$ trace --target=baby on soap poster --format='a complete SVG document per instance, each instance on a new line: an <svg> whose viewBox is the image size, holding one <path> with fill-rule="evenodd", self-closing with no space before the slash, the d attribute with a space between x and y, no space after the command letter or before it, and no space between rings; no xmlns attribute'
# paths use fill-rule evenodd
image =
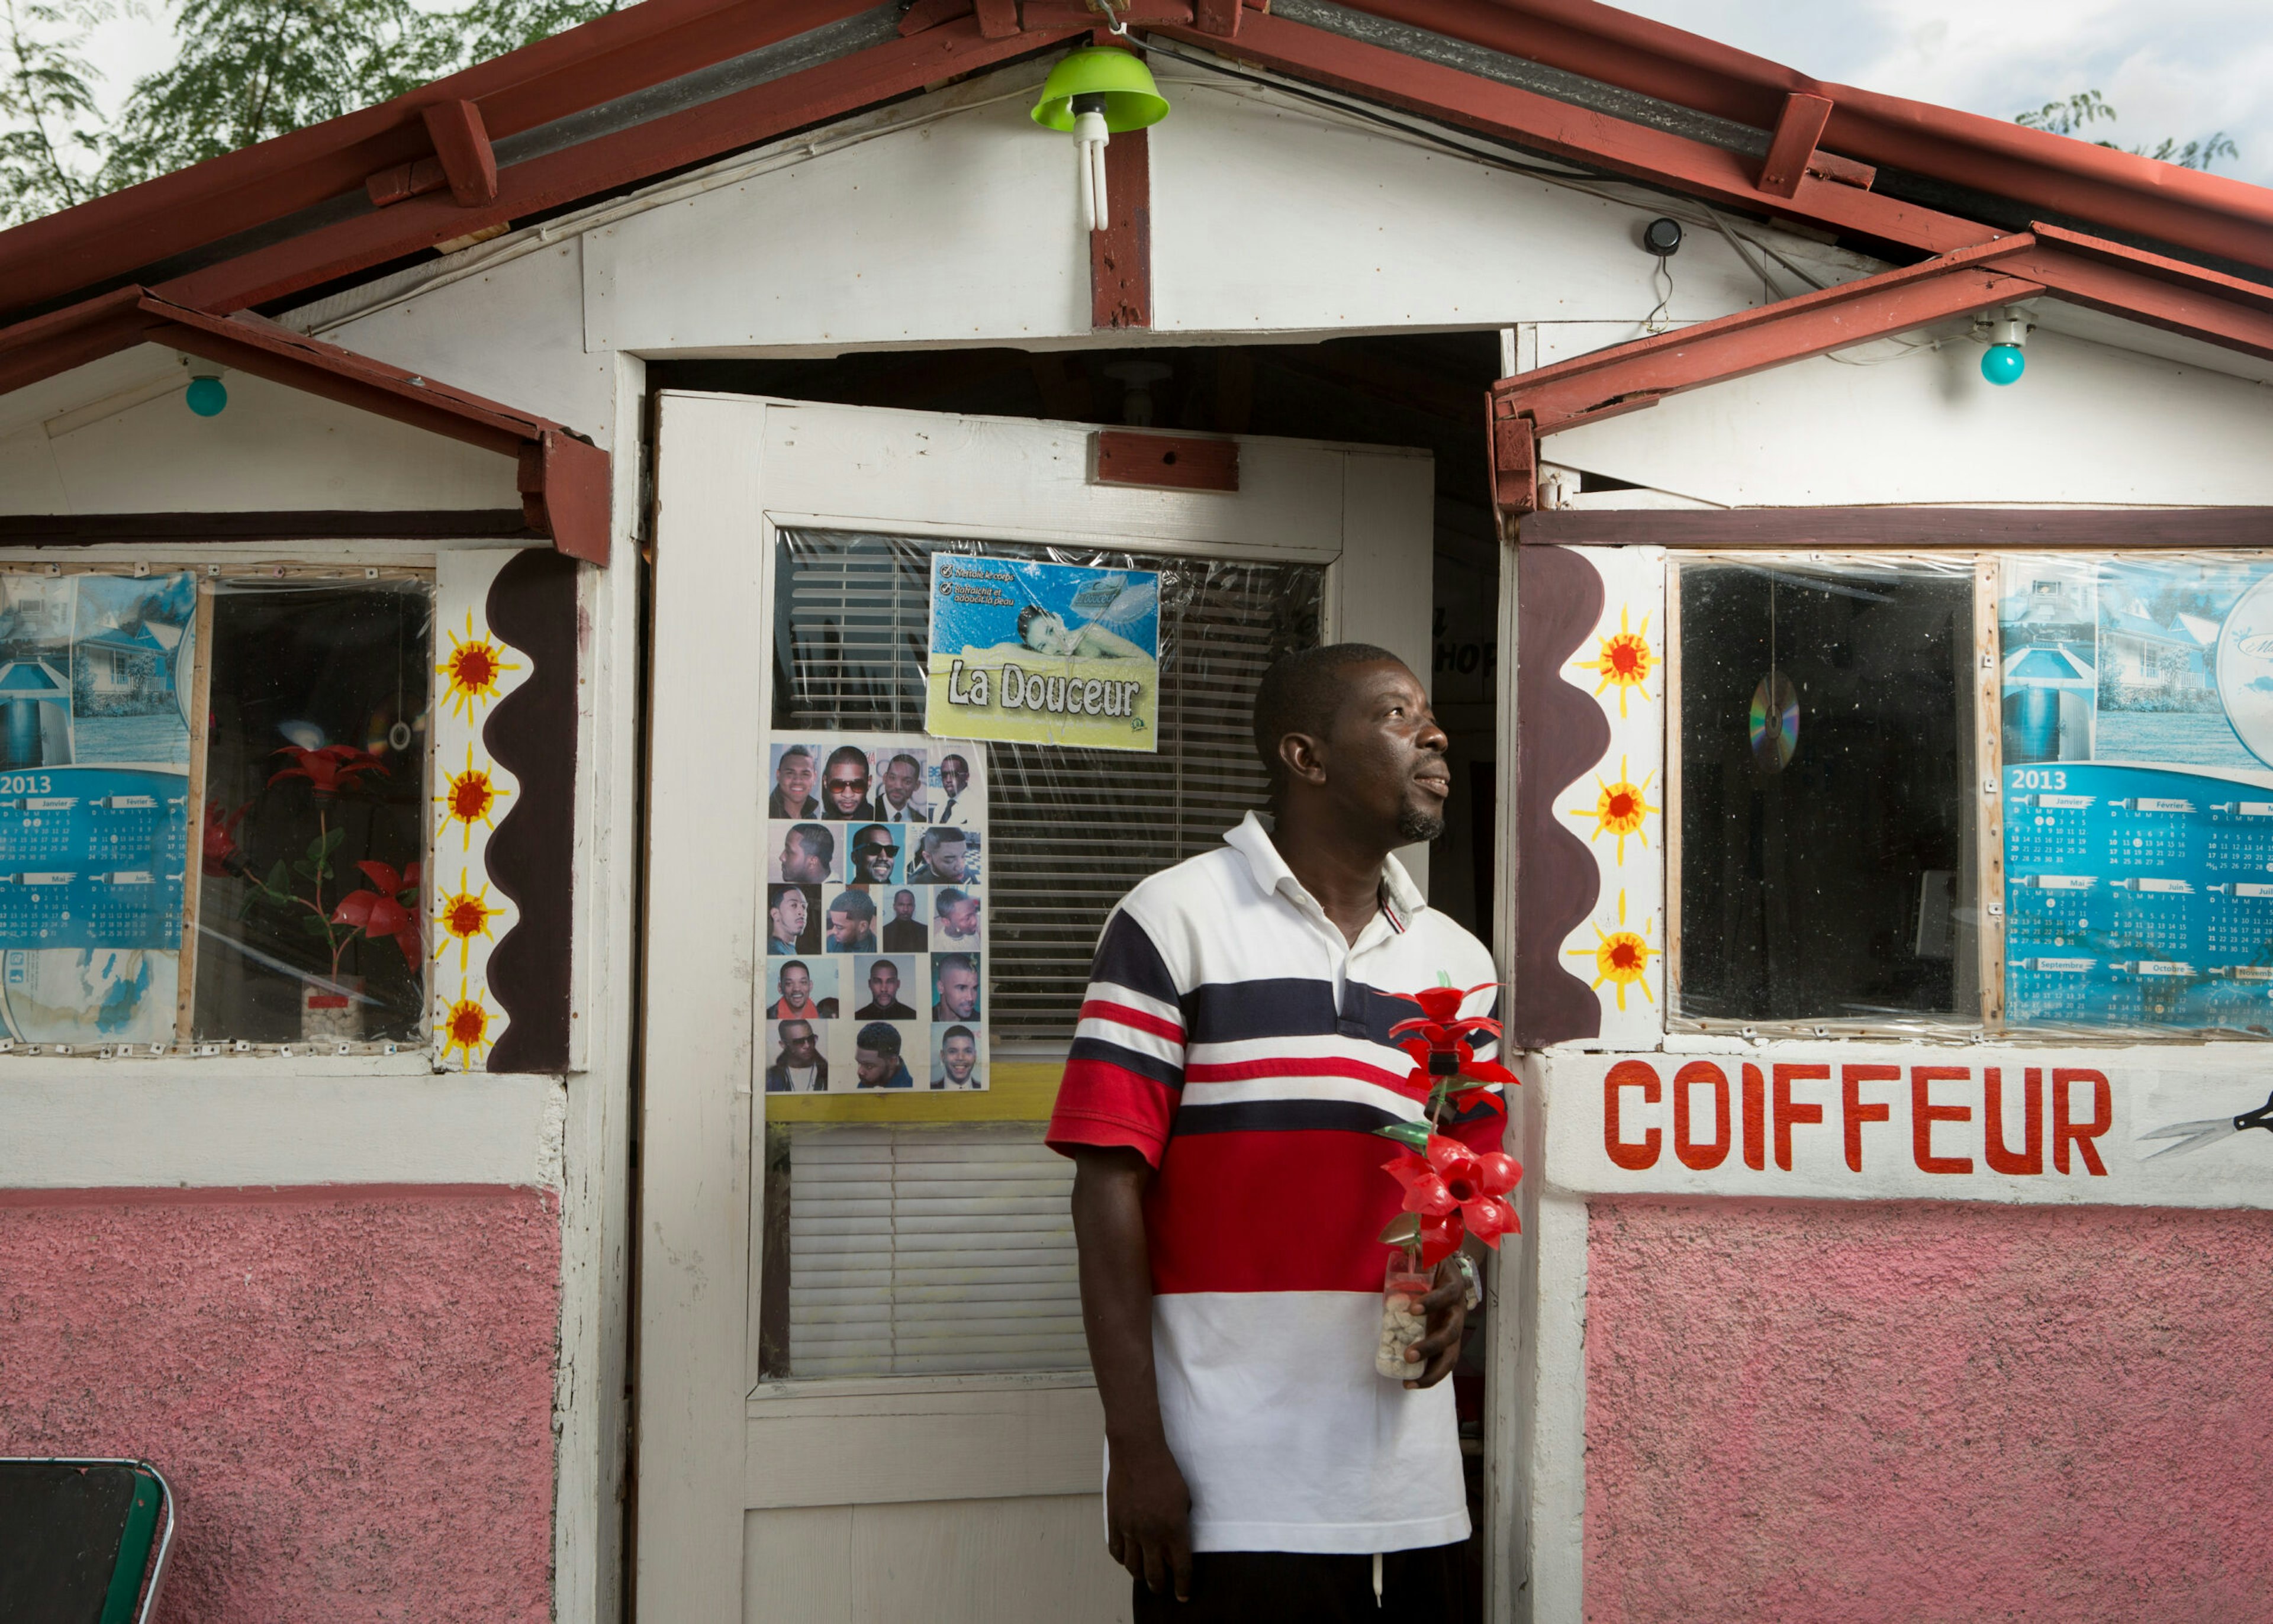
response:
<svg viewBox="0 0 2273 1624"><path fill-rule="evenodd" d="M945 737L1149 752L1155 750L1159 660L1159 575L1154 572L1102 568L936 552L932 558L927 731Z"/></svg>

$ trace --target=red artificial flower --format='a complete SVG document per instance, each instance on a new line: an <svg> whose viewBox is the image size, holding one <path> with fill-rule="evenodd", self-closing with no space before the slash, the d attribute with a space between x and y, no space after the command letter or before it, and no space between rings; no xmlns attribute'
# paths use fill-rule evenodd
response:
<svg viewBox="0 0 2273 1624"><path fill-rule="evenodd" d="M418 881L419 865L415 862L399 874L390 864L364 860L356 864L376 888L354 891L341 900L332 917L332 922L356 929L371 938L392 937L414 970L424 964L424 947L418 917L410 906L416 899L405 894L414 892Z"/></svg>
<svg viewBox="0 0 2273 1624"><path fill-rule="evenodd" d="M221 877L241 871L244 864L234 834L250 809L250 801L228 813L218 804L206 806L203 835L203 873Z"/></svg>
<svg viewBox="0 0 2273 1624"><path fill-rule="evenodd" d="M337 745L313 750L287 745L274 752L292 756L295 764L275 772L268 782L273 784L289 778L304 778L310 782L316 798L326 800L356 783L361 774L375 771L383 775L392 775L376 754L348 745Z"/></svg>
<svg viewBox="0 0 2273 1624"><path fill-rule="evenodd" d="M1521 1177L1520 1165L1502 1152L1479 1155L1459 1141L1431 1134L1424 1155L1407 1150L1383 1165L1406 1189L1405 1210L1421 1215L1423 1265L1429 1267L1457 1247L1464 1230L1496 1248L1500 1234L1520 1230L1513 1209L1504 1198Z"/></svg>

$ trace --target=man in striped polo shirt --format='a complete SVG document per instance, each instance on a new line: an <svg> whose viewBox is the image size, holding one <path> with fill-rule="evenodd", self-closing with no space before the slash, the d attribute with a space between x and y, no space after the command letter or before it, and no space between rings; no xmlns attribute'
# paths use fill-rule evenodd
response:
<svg viewBox="0 0 2273 1624"><path fill-rule="evenodd" d="M1078 1164L1073 1198L1086 1333L1107 1424L1106 1525L1111 1553L1134 1575L1136 1619L1270 1620L1446 1617L1457 1590L1454 1556L1470 1530L1450 1386L1473 1281L1452 1260L1439 1269L1409 1380L1384 1379L1373 1369L1388 1248L1377 1237L1403 1198L1383 1166L1398 1147L1370 1130L1424 1113L1398 1085L1412 1067L1387 1035L1414 1007L1389 994L1497 980L1483 946L1427 904L1391 850L1442 833L1446 743L1417 678L1385 649L1345 643L1289 655L1265 674L1255 706L1256 745L1272 775L1272 825L1250 815L1218 849L1150 878L1122 900L1105 927L1047 1139ZM1450 1131L1497 1148L1499 1119L1479 1109ZM1480 991L1465 1014L1484 1013L1492 994Z"/></svg>

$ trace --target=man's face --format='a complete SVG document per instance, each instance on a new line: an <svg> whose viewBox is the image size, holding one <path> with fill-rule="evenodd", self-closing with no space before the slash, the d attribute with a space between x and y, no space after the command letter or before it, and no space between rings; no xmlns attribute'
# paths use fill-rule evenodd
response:
<svg viewBox="0 0 2273 1624"><path fill-rule="evenodd" d="M949 965L941 969L938 980L940 999L948 1016L958 1020L974 1019L979 988L977 974L968 968L959 965Z"/></svg>
<svg viewBox="0 0 2273 1624"><path fill-rule="evenodd" d="M827 880L826 866L818 853L792 832L785 836L781 857L781 869L784 880L805 883L819 883Z"/></svg>
<svg viewBox="0 0 2273 1624"><path fill-rule="evenodd" d="M854 854L854 862L860 877L878 885L890 882L896 857L896 848L888 841L872 838L869 842L857 849Z"/></svg>
<svg viewBox="0 0 2273 1624"><path fill-rule="evenodd" d="M863 1047L856 1049L856 1068L860 1081L870 1086L881 1086L889 1081L896 1068L897 1057L887 1055Z"/></svg>
<svg viewBox="0 0 2273 1624"><path fill-rule="evenodd" d="M799 939L806 924L808 915L806 900L801 891L791 889L783 893L770 911L774 939L791 944Z"/></svg>
<svg viewBox="0 0 2273 1624"><path fill-rule="evenodd" d="M967 787L969 775L967 766L960 757L950 757L941 763L941 783L950 796L959 796Z"/></svg>
<svg viewBox="0 0 2273 1624"><path fill-rule="evenodd" d="M779 979L783 1005L793 1010L807 1007L811 988L811 978L808 971L802 966L794 965L784 968Z"/></svg>
<svg viewBox="0 0 2273 1624"><path fill-rule="evenodd" d="M950 928L957 936L967 935L977 927L979 907L976 899L966 896L949 905L946 911Z"/></svg>
<svg viewBox="0 0 2273 1624"><path fill-rule="evenodd" d="M824 790L829 804L839 816L855 816L866 798L869 782L867 769L859 763L847 760L835 763L829 767Z"/></svg>
<svg viewBox="0 0 2273 1624"><path fill-rule="evenodd" d="M883 773L882 786L887 797L895 807L905 805L913 794L917 784L916 769L911 762L896 759L888 764Z"/></svg>
<svg viewBox="0 0 2273 1624"><path fill-rule="evenodd" d="M964 877L964 865L967 848L964 840L950 837L939 840L931 853L930 865L934 873L950 882L960 882Z"/></svg>
<svg viewBox="0 0 2273 1624"><path fill-rule="evenodd" d="M872 999L879 1004L889 1004L896 999L900 986L900 977L896 967L889 960L877 962L869 973L868 985Z"/></svg>
<svg viewBox="0 0 2273 1624"><path fill-rule="evenodd" d="M942 1049L943 1066L951 1081L960 1084L968 1081L975 1068L977 1054L974 1039L966 1036L953 1036L947 1039Z"/></svg>
<svg viewBox="0 0 2273 1624"><path fill-rule="evenodd" d="M776 767L776 784L785 805L793 809L801 809L805 802L811 795L814 780L814 769L811 756L803 752L784 755Z"/></svg>
<svg viewBox="0 0 2273 1624"><path fill-rule="evenodd" d="M915 910L915 898L911 891L902 890L897 892L894 899L894 911L896 918L902 920L912 919Z"/></svg>
<svg viewBox="0 0 2273 1624"><path fill-rule="evenodd" d="M812 1066L817 1057L817 1040L812 1027L804 1022L787 1022L782 1027L783 1064L801 1069Z"/></svg>
<svg viewBox="0 0 2273 1624"><path fill-rule="evenodd" d="M828 933L833 944L848 943L855 939L862 933L859 926L848 913L832 910L828 916Z"/></svg>
<svg viewBox="0 0 2273 1624"><path fill-rule="evenodd" d="M1339 822L1370 843L1387 845L1436 839L1444 829L1443 810L1451 790L1444 755L1449 741L1437 724L1421 684L1401 662L1382 661L1348 668L1342 673L1342 700L1318 762L1324 779L1320 786Z"/></svg>

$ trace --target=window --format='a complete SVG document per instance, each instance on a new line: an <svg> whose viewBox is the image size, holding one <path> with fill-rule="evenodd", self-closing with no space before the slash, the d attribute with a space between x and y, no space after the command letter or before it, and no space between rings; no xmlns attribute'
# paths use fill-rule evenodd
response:
<svg viewBox="0 0 2273 1624"><path fill-rule="evenodd" d="M837 731L909 732L924 729L931 553L937 549L1161 573L1157 754L986 745L990 928L986 993L994 1048L1055 1055L1071 1039L1096 939L1114 902L1147 874L1211 848L1265 792L1249 731L1252 690L1273 658L1317 641L1324 571L1317 567L816 531L784 531L776 558L772 733L786 739ZM769 1126L759 1340L761 1373L769 1377L919 1375L1081 1368L1085 1363L1068 1201L1072 1167L1041 1145L1039 1123L940 1126L881 1122L863 1125L775 1124Z"/></svg>
<svg viewBox="0 0 2273 1624"><path fill-rule="evenodd" d="M1679 962L1676 1019L1692 1027L1792 1023L1864 1030L1917 1023L2041 1035L2273 1037L2273 554L2163 552L1679 558L1672 567L1678 625L1670 775L1678 810L1671 873Z"/></svg>
<svg viewBox="0 0 2273 1624"><path fill-rule="evenodd" d="M1971 561L1852 559L1835 564L1697 558L1677 564L1680 1015L1703 1022L1979 1021L1974 745L1975 573Z"/></svg>
<svg viewBox="0 0 2273 1624"><path fill-rule="evenodd" d="M429 584L423 579L340 580L294 569L106 567L72 572L37 563L0 567L0 1045L27 1052L214 1052L241 1044L423 1040L425 999L418 874L425 823ZM353 900L384 890L384 909Z"/></svg>

